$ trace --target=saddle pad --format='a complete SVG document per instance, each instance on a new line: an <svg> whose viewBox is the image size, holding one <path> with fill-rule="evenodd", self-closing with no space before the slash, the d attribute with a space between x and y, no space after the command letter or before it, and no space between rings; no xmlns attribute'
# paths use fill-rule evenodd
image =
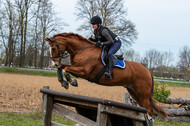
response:
<svg viewBox="0 0 190 126"><path fill-rule="evenodd" d="M113 66L118 67L124 69L126 66L125 62L122 60L117 60L116 64Z"/></svg>
<svg viewBox="0 0 190 126"><path fill-rule="evenodd" d="M124 61L125 60L118 60L116 56L114 56L114 58L116 61L116 62L114 66L115 67L117 67L123 69L127 66L126 65ZM104 66L106 66L105 62L103 58L104 53L105 51L104 52L105 48L103 47L101 55L101 60Z"/></svg>

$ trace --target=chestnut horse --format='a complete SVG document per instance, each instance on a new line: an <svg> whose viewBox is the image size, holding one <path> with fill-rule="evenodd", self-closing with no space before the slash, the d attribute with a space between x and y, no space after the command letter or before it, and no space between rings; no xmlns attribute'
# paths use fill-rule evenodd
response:
<svg viewBox="0 0 190 126"><path fill-rule="evenodd" d="M101 62L100 56L102 51L102 47L96 47L94 43L87 39L77 34L69 33L62 33L60 34L54 35L53 38L45 38L46 41L48 41L51 48L51 55L54 62L58 67L60 70L60 68L65 70L64 71L73 75L77 77L80 77L89 80L93 80L100 71L104 66ZM130 61L125 61L126 65L126 68L124 69L117 68L113 68L113 79L109 80L102 76L99 80L97 84L107 86L122 86L126 88L130 94L136 101L140 106L146 108L149 115L152 116L153 110L153 109L159 113L165 120L167 116L167 113L160 107L156 104L154 99L153 96L153 91L154 83L153 78L149 70L142 65L138 63ZM70 57L71 65L65 64L60 64L60 62L59 62L61 58L65 53L66 50L70 55Z"/></svg>

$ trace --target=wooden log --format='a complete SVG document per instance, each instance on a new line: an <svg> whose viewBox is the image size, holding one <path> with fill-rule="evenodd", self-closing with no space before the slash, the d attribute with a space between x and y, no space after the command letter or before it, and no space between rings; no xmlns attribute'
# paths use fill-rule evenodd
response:
<svg viewBox="0 0 190 126"><path fill-rule="evenodd" d="M185 110L184 108L180 107L179 108L175 107L163 107L164 109L168 114L168 115L173 116L177 116L175 115L180 116L190 116L190 110Z"/></svg>
<svg viewBox="0 0 190 126"><path fill-rule="evenodd" d="M43 115L42 126L51 126L51 121L53 106L53 97L48 95L49 94L43 94L43 99L44 97L43 102Z"/></svg>
<svg viewBox="0 0 190 126"><path fill-rule="evenodd" d="M116 106L112 106L104 105L101 110L101 111L105 113L110 114L116 115L128 118L135 120L141 121L144 122L145 120L145 118L144 113L136 112L138 111L124 109L115 107Z"/></svg>
<svg viewBox="0 0 190 126"><path fill-rule="evenodd" d="M144 126L143 122L137 121L138 120L133 120L133 122L134 126Z"/></svg>
<svg viewBox="0 0 190 126"><path fill-rule="evenodd" d="M99 104L98 105L97 118L97 126L106 126L107 125L108 115L107 114L103 112L104 106L105 105Z"/></svg>
<svg viewBox="0 0 190 126"><path fill-rule="evenodd" d="M57 104L54 104L53 111L61 115L62 116L63 116L71 120L73 120L73 121L78 123L84 126L96 126L96 122L93 121L85 117L70 110L65 108L65 107L62 106Z"/></svg>
<svg viewBox="0 0 190 126"><path fill-rule="evenodd" d="M128 104L132 104L130 102L130 94L129 93L125 93L124 96L124 103Z"/></svg>
<svg viewBox="0 0 190 126"><path fill-rule="evenodd" d="M190 98L186 98L176 97L170 97L163 103L174 104L186 104L190 105Z"/></svg>
<svg viewBox="0 0 190 126"><path fill-rule="evenodd" d="M57 123L52 121L51 124L51 126L68 126L66 125Z"/></svg>
<svg viewBox="0 0 190 126"><path fill-rule="evenodd" d="M167 117L168 121L172 121L185 122L190 122L190 117L188 116L169 116Z"/></svg>

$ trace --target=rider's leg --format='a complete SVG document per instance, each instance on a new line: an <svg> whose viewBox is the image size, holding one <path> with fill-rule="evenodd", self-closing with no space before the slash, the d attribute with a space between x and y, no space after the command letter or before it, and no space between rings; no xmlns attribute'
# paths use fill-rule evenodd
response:
<svg viewBox="0 0 190 126"><path fill-rule="evenodd" d="M113 59L114 61L113 57L114 59L113 55L111 55L108 60L107 69L104 75L106 78L111 80L112 78L112 71L114 64L114 63Z"/></svg>
<svg viewBox="0 0 190 126"><path fill-rule="evenodd" d="M112 79L112 70L114 66L114 61L113 57L114 59L113 54L114 54L120 49L121 45L121 41L118 39L119 40L114 42L114 43L110 48L108 52L108 60L107 69L104 75L105 75L106 78L111 79Z"/></svg>
<svg viewBox="0 0 190 126"><path fill-rule="evenodd" d="M119 50L121 46L121 42L119 38L118 41L115 41L110 48L108 52L108 57L109 57L113 54L114 54Z"/></svg>

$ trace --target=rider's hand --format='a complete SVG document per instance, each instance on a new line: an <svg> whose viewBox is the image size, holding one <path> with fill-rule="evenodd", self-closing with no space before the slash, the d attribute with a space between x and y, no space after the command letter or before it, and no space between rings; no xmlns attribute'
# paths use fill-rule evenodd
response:
<svg viewBox="0 0 190 126"><path fill-rule="evenodd" d="M91 40L89 41L91 41L95 40L91 37L87 39Z"/></svg>
<svg viewBox="0 0 190 126"><path fill-rule="evenodd" d="M100 42L96 42L95 46L96 45L98 48L100 45L104 45Z"/></svg>
<svg viewBox="0 0 190 126"><path fill-rule="evenodd" d="M87 38L91 41L95 41L95 39L92 35L90 38Z"/></svg>

